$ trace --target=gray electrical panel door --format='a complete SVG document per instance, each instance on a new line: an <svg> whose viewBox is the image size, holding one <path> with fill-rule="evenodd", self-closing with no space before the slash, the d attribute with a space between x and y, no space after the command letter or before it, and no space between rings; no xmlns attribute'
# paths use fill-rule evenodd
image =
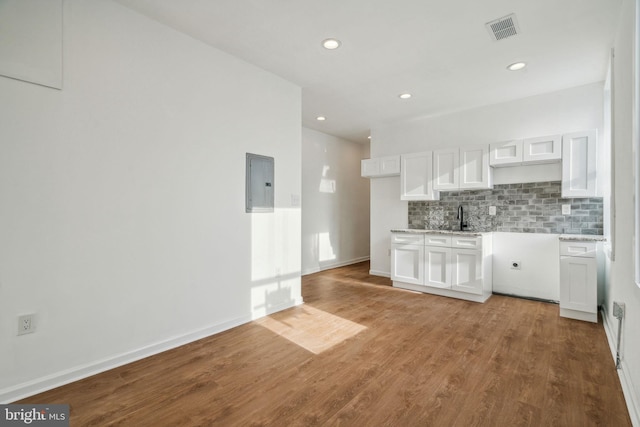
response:
<svg viewBox="0 0 640 427"><path fill-rule="evenodd" d="M248 153L246 153L246 212L252 213L259 212L274 212L274 158Z"/></svg>

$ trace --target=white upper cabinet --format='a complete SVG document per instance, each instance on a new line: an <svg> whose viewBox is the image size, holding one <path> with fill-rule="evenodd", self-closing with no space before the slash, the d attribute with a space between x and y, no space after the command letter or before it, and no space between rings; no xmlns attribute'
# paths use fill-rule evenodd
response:
<svg viewBox="0 0 640 427"><path fill-rule="evenodd" d="M523 160L523 140L515 140L511 141L490 144L490 166L512 166L521 164Z"/></svg>
<svg viewBox="0 0 640 427"><path fill-rule="evenodd" d="M433 152L434 189L439 190L459 190L459 157L460 153L458 148L453 149L439 150Z"/></svg>
<svg viewBox="0 0 640 427"><path fill-rule="evenodd" d="M559 135L552 135L543 137L529 138L522 140L517 140L490 144L490 165L494 167L512 166L558 162L562 159L562 137Z"/></svg>
<svg viewBox="0 0 640 427"><path fill-rule="evenodd" d="M379 177L398 176L400 173L400 155L392 156L368 159L361 160L361 176L371 178Z"/></svg>
<svg viewBox="0 0 640 427"><path fill-rule="evenodd" d="M460 180L459 189L482 189L493 188L492 171L489 165L489 151L487 146L460 147L460 151L459 178Z"/></svg>
<svg viewBox="0 0 640 427"><path fill-rule="evenodd" d="M523 163L528 164L537 164L555 162L562 160L562 139L561 135L554 135L550 136L542 137L523 139Z"/></svg>
<svg viewBox="0 0 640 427"><path fill-rule="evenodd" d="M562 197L568 198L575 197L596 197L596 130L586 131L563 135L562 140Z"/></svg>
<svg viewBox="0 0 640 427"><path fill-rule="evenodd" d="M409 154L401 156L401 200L439 200L439 195L438 191L434 191L433 184L433 152L426 152Z"/></svg>
<svg viewBox="0 0 640 427"><path fill-rule="evenodd" d="M489 151L487 146L472 146L453 149L440 150L434 151L434 190L446 191L493 188L492 175L492 171L489 164Z"/></svg>

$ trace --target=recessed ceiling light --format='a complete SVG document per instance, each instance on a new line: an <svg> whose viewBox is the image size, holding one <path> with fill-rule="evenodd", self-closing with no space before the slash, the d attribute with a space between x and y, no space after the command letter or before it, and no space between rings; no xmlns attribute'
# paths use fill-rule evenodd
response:
<svg viewBox="0 0 640 427"><path fill-rule="evenodd" d="M325 121L326 119L326 117L324 116L318 116L316 119L319 121Z"/></svg>
<svg viewBox="0 0 640 427"><path fill-rule="evenodd" d="M527 65L526 63L522 62L515 62L517 63L513 63L507 66L507 69L511 71L515 71L520 70L526 67Z"/></svg>
<svg viewBox="0 0 640 427"><path fill-rule="evenodd" d="M404 99L408 99L412 97L413 96L409 93L403 93L399 95L399 98Z"/></svg>
<svg viewBox="0 0 640 427"><path fill-rule="evenodd" d="M322 46L327 49L331 50L339 48L341 46L341 42L339 40L332 38L327 38L329 39L325 39L322 43Z"/></svg>

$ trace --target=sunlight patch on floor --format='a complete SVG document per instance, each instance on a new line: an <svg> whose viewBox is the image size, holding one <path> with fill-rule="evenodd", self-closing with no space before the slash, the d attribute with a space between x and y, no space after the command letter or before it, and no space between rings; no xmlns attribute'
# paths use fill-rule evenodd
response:
<svg viewBox="0 0 640 427"><path fill-rule="evenodd" d="M293 310L289 310L256 320L256 323L283 337L297 345L315 354L319 354L367 329L366 327L361 325L307 305L305 305Z"/></svg>

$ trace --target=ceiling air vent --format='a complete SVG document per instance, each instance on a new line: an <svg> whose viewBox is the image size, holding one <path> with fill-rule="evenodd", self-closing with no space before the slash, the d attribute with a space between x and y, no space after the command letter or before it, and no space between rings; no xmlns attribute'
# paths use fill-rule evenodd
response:
<svg viewBox="0 0 640 427"><path fill-rule="evenodd" d="M485 24L485 25L491 36L492 40L497 41L519 34L520 32L517 20L515 14L511 14L506 16L492 21Z"/></svg>

